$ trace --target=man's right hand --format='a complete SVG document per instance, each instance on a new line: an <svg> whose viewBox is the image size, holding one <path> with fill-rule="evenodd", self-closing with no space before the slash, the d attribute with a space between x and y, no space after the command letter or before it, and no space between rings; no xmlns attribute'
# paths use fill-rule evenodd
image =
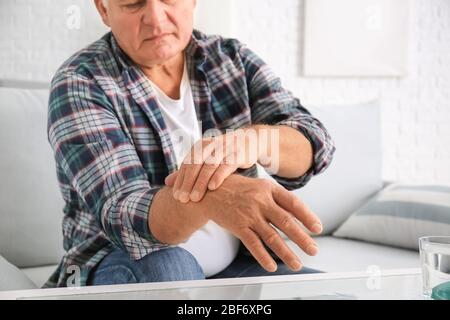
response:
<svg viewBox="0 0 450 320"><path fill-rule="evenodd" d="M262 179L249 178L234 174L227 178L219 189L208 192L208 196L203 199L208 203L203 207L208 210L207 214L209 218L239 238L263 268L270 272L276 271L277 265L262 243L267 245L281 260L293 270L298 271L302 266L300 260L288 246L274 227L275 226L284 233L304 251L309 255L314 255L318 252L318 248L314 240L301 228L299 221L312 232L318 234L322 232L322 225L318 217L297 197L282 187L268 180Z"/></svg>

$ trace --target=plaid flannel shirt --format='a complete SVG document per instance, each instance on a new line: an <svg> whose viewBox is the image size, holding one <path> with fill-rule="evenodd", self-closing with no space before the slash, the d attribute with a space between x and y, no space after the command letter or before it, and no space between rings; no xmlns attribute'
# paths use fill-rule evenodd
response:
<svg viewBox="0 0 450 320"><path fill-rule="evenodd" d="M137 260L167 246L153 237L148 228L149 212L153 197L164 185L164 179L170 173L178 169L170 137L153 92L144 74L119 47L112 33L107 33L101 39L74 55L60 67L52 81L48 113L48 138L54 153L60 189L65 202L63 222L63 229L65 256L44 287L86 285L91 271L114 246L127 252L131 259ZM254 124L287 125L297 129L309 139L314 149L314 165L305 175L296 179L289 179L273 176L279 183L290 190L304 186L312 176L321 172L329 165L335 149L328 133L321 123L310 114L291 93L283 88L280 81L260 58L237 40L205 35L194 29L191 40L185 50L186 60L197 116L204 132L209 129L235 129ZM238 173L253 177L257 175L255 166Z"/></svg>

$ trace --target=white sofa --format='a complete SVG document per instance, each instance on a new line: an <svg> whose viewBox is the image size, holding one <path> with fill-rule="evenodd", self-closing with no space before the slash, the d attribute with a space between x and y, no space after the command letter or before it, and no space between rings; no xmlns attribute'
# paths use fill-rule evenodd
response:
<svg viewBox="0 0 450 320"><path fill-rule="evenodd" d="M294 244L288 240L289 245L301 258L305 266L327 272L367 271L374 270L372 265L382 269L415 268L420 266L419 255L418 251L334 237L332 233L357 209L365 203L384 187L388 183L382 180L381 116L381 111L377 101L352 105L332 105L316 107L311 105L307 107L314 115L323 122L335 142L336 150L332 164L324 173L313 178L304 188L294 191L321 219L324 225L324 231L322 235L316 238L319 248L319 254L314 257L310 257L305 254Z"/></svg>
<svg viewBox="0 0 450 320"><path fill-rule="evenodd" d="M54 270L63 253L61 224L63 204L58 187L53 156L46 135L46 123L48 92L47 84L30 82L0 80L0 269L0 291L5 290L36 288L42 286ZM298 252L306 266L327 272L333 272L365 270L372 265L377 265L382 269L419 267L418 252L332 237L331 233L357 208L382 187L381 173L380 123L379 110L376 103L356 106L308 108L325 123L335 140L337 149L333 164L325 173L314 178L305 188L295 191L322 219L325 229L324 235L316 239L321 250L317 257L307 257L287 239L288 244Z"/></svg>

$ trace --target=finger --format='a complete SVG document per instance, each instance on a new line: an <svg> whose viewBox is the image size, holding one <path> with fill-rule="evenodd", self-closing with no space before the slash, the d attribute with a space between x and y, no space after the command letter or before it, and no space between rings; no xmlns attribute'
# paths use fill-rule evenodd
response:
<svg viewBox="0 0 450 320"><path fill-rule="evenodd" d="M172 173L165 178L165 184L170 187L173 187L175 183L177 177L179 173L179 171L177 170Z"/></svg>
<svg viewBox="0 0 450 320"><path fill-rule="evenodd" d="M266 271L271 272L275 272L277 269L277 265L264 246L259 238L252 230L248 229L247 231L239 235L238 236L242 242L252 255L257 261Z"/></svg>
<svg viewBox="0 0 450 320"><path fill-rule="evenodd" d="M188 155L186 159L181 166L185 168L185 174L182 182L178 190L179 192L179 200L183 203L187 203L190 199L190 195L192 192L197 179L206 159L211 157L216 152L217 148L217 144L215 140L208 140L202 142L204 146L199 153L197 149L192 155Z"/></svg>
<svg viewBox="0 0 450 320"><path fill-rule="evenodd" d="M179 173L174 184L173 191L174 198L177 200L179 200L180 193L179 190L183 182L185 171L186 167L182 165L180 169L179 168Z"/></svg>
<svg viewBox="0 0 450 320"><path fill-rule="evenodd" d="M233 173L236 169L229 168L225 169L226 165L224 163L229 155L226 154L225 160L222 153L216 153L213 155L211 155L206 158L202 168L201 169L194 186L192 190L190 199L195 202L200 201L206 193L208 189L214 190L220 186L225 178ZM223 146L223 141L217 140L215 148L222 148L222 149L214 149L223 151ZM216 176L215 181L211 183L211 179ZM217 170L219 170L219 176L217 176ZM221 175L225 175L225 177L221 178ZM231 174L226 172L231 171Z"/></svg>
<svg viewBox="0 0 450 320"><path fill-rule="evenodd" d="M237 170L239 166L237 165L236 158L236 152L227 148L227 152L226 156L219 167L215 172L208 185L208 190L215 190L221 186L224 180L232 174Z"/></svg>
<svg viewBox="0 0 450 320"><path fill-rule="evenodd" d="M306 253L311 256L317 255L318 251L318 247L316 243L301 227L298 222L293 215L282 208L278 207L272 209L267 217L269 218L270 222L283 232Z"/></svg>
<svg viewBox="0 0 450 320"><path fill-rule="evenodd" d="M257 226L255 230L263 241L288 267L295 271L301 270L302 265L299 259L291 249L287 245L278 232L268 223L264 221L264 222Z"/></svg>
<svg viewBox="0 0 450 320"><path fill-rule="evenodd" d="M185 168L185 172L183 180L178 190L179 192L179 199L182 203L186 203L189 202L190 198L189 198L192 190L203 165L201 164L191 164L187 165L183 164Z"/></svg>
<svg viewBox="0 0 450 320"><path fill-rule="evenodd" d="M202 200L208 189L208 182L209 184L211 178L214 174L219 165L212 165L204 164L199 173L196 181L192 189L192 191L190 195L190 200L194 202L198 202Z"/></svg>
<svg viewBox="0 0 450 320"><path fill-rule="evenodd" d="M273 184L272 194L275 201L278 205L287 211L291 213L307 228L312 232L317 234L321 233L323 229L322 224L319 218L306 206L304 202L295 195L279 185Z"/></svg>
<svg viewBox="0 0 450 320"><path fill-rule="evenodd" d="M237 170L237 166L233 165L221 164L214 173L209 182L208 187L209 190L215 190L221 186L225 179L231 175Z"/></svg>
<svg viewBox="0 0 450 320"><path fill-rule="evenodd" d="M190 199L195 202L200 201L206 193L208 189L213 190L219 187L225 178L237 169L228 168L223 172L224 163L227 159L223 159L223 154L214 154L206 158L202 168L201 169L194 186L192 190ZM219 174L224 174L226 175L220 183L217 182L221 176L217 177L217 170L219 170ZM212 183L216 187L211 189L211 180L214 176L217 181ZM216 148L220 148L224 142L217 142ZM228 174L226 173L231 170L231 173Z"/></svg>

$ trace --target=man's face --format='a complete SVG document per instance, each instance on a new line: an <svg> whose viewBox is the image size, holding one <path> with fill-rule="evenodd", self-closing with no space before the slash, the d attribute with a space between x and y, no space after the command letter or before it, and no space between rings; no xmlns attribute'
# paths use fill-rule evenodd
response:
<svg viewBox="0 0 450 320"><path fill-rule="evenodd" d="M120 46L133 61L141 66L148 67L161 64L176 56L184 50L188 43L191 37L193 28L193 16L196 0L108 0L106 8L101 0L94 0L105 24L109 26Z"/></svg>

